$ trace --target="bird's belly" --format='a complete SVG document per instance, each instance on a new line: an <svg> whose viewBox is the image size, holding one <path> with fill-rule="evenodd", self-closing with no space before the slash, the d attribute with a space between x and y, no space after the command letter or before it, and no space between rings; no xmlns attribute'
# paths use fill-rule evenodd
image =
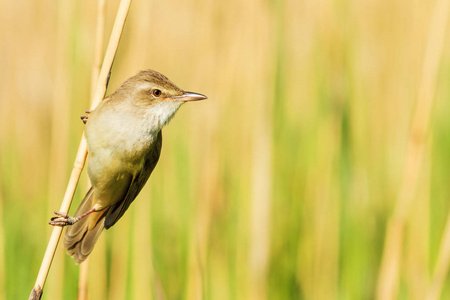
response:
<svg viewBox="0 0 450 300"><path fill-rule="evenodd" d="M134 157L131 159L124 159L123 157L115 155L115 153L104 149L98 153L91 154L91 155L88 167L88 173L94 189L94 202L99 210L105 208L123 200L125 198L131 183L138 170L140 170L143 159L144 158L138 159Z"/></svg>
<svg viewBox="0 0 450 300"><path fill-rule="evenodd" d="M88 171L94 190L95 203L104 208L114 204L124 199L127 193L132 180L143 167L145 159L156 140L157 132L149 132L144 122L140 119L133 118L123 113L119 115L111 115L90 119L87 124L86 133L88 144L89 160Z"/></svg>

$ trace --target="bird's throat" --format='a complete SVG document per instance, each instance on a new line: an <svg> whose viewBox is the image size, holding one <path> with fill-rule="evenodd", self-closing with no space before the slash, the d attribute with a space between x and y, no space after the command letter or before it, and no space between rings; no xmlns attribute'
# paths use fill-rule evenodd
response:
<svg viewBox="0 0 450 300"><path fill-rule="evenodd" d="M149 129L159 132L173 117L182 104L182 102L164 101L149 107L146 113L146 116L149 123Z"/></svg>

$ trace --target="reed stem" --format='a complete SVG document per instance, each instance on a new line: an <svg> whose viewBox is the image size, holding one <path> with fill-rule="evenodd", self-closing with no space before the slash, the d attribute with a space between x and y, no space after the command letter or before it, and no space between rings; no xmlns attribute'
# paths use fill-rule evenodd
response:
<svg viewBox="0 0 450 300"><path fill-rule="evenodd" d="M91 110L95 109L105 95L110 73L120 40L132 0L122 0L120 4L104 59L97 83L96 92L92 100ZM54 227L39 271L35 285L30 295L29 299L40 299L42 295L44 285L54 256L62 231L63 227ZM87 155L87 142L83 133L67 188L59 211L67 213L70 207Z"/></svg>
<svg viewBox="0 0 450 300"><path fill-rule="evenodd" d="M396 299L399 277L403 241L406 224L406 220L411 204L414 199L419 181L419 176L424 155L433 103L435 98L436 86L438 71L443 52L449 13L449 2L445 0L437 0L431 18L422 69L416 105L414 113L406 151L402 180L397 199L394 213L388 223L378 281L376 298L385 300Z"/></svg>

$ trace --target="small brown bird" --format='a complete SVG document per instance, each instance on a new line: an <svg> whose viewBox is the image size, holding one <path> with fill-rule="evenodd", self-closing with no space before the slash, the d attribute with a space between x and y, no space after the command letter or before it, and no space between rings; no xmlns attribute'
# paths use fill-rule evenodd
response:
<svg viewBox="0 0 450 300"><path fill-rule="evenodd" d="M120 219L141 190L158 162L161 150L162 140L161 128L168 123L182 104L186 102L207 99L204 95L183 91L162 74L152 70L145 70L128 79L108 98L103 101L88 117L82 116L83 122L88 118L85 132L87 140L89 157L88 172L92 185L77 210L74 217L69 217L66 213L56 212L57 217L52 218L50 225L61 226L71 225L66 231L64 239L64 246L77 264L83 262L91 252L103 228L108 229Z"/></svg>

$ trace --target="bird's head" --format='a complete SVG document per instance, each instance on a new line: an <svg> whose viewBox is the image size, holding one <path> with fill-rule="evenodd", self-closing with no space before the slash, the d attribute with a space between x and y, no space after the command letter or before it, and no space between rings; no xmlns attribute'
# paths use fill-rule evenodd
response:
<svg viewBox="0 0 450 300"><path fill-rule="evenodd" d="M131 102L132 106L140 108L141 112L146 114L147 117L154 118L159 124L163 125L167 124L181 105L186 102L202 100L207 99L207 97L198 93L188 92L181 89L161 73L151 70L144 70L124 82L115 93L120 94L119 98Z"/></svg>
<svg viewBox="0 0 450 300"><path fill-rule="evenodd" d="M129 95L133 94L133 104L137 106L152 106L164 103L177 103L181 105L182 103L207 99L207 97L201 94L185 91L181 89L161 73L151 70L144 70L124 82L117 92L125 93Z"/></svg>

